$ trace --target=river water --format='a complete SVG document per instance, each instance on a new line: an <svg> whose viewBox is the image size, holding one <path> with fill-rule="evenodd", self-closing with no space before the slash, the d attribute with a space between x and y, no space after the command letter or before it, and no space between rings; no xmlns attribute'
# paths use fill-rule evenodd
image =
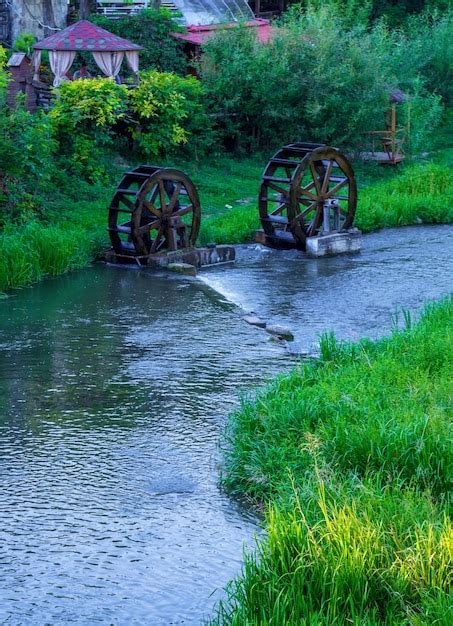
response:
<svg viewBox="0 0 453 626"><path fill-rule="evenodd" d="M315 352L318 333L332 329L341 337L377 336L391 330L393 313L405 306L416 313L425 299L438 298L451 290L453 226L393 229L365 237L361 255L315 260L304 259L299 253L268 251L254 245L240 248L236 265L207 270L194 279L98 265L15 293L0 303L0 623L40 626L46 624L197 624L208 615L225 584L240 568L242 545L256 533L256 521L222 493L218 486L219 439L228 413L237 406L240 392L254 388L299 360L295 352ZM244 323L240 307L291 328L297 339L290 347L269 340L266 332Z"/></svg>

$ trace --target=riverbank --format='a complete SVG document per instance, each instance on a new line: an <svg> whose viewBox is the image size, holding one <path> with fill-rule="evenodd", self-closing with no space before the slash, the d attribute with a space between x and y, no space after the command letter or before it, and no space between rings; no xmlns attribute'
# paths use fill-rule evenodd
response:
<svg viewBox="0 0 453 626"><path fill-rule="evenodd" d="M229 491L264 507L266 511L266 535L245 559L242 574L228 586L228 599L220 606L213 624L342 624L451 624L451 605L448 598L450 584L453 532L446 505L451 484L451 382L453 375L453 297L427 306L422 318L414 325L407 314L404 329L376 342L338 343L332 335L321 339L321 361L307 363L278 378L253 400L243 402L241 409L232 416L228 433L224 482Z"/></svg>
<svg viewBox="0 0 453 626"><path fill-rule="evenodd" d="M34 220L26 224L6 227L0 235L0 291L21 287L39 280L46 276L55 276L87 265L101 253L109 244L106 228L107 210L119 175L110 180L89 187L85 184L79 198L67 197L63 194L53 202L45 221ZM400 170L388 172L374 166L361 166L357 177L361 185L356 221L357 226L366 232L384 227L422 223L451 223L453 219L453 175L445 162L428 162L421 164L409 164ZM254 231L259 227L256 199L264 160L240 160L225 157L213 163L187 163L174 161L173 165L188 172L199 189L202 205L203 216L199 242L203 244L214 241L218 243L241 243L253 240Z"/></svg>

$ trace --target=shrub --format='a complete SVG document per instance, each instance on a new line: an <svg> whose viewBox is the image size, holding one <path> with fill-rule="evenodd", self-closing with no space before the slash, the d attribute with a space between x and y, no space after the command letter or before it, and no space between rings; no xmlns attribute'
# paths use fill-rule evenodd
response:
<svg viewBox="0 0 453 626"><path fill-rule="evenodd" d="M56 91L57 99L50 112L50 117L58 128L66 132L105 133L120 119L124 117L127 109L127 88L123 85L119 85L112 79L101 78L99 79L83 80L63 82Z"/></svg>
<svg viewBox="0 0 453 626"><path fill-rule="evenodd" d="M171 12L164 10L146 9L138 14L115 20L99 16L94 17L93 21L102 27L122 37L130 40L144 48L140 53L140 65L142 69L155 69L165 72L175 72L184 75L186 68L186 62L181 42L171 37L170 33L180 31L181 27L172 20Z"/></svg>
<svg viewBox="0 0 453 626"><path fill-rule="evenodd" d="M247 148L268 147L292 140L320 141L336 145L363 146L365 132L383 125L385 112L389 105L389 93L396 88L404 89L417 104L413 127L419 145L424 143L441 117L439 100L426 91L427 81L420 72L424 66L423 49L429 46L429 37L419 37L409 46L412 35L390 29L380 21L371 30L360 24L351 28L330 7L302 11L296 8L283 17L270 43L262 46L245 27L221 31L206 44L200 68L212 108L222 122L224 133L236 136L239 144Z"/></svg>
<svg viewBox="0 0 453 626"><path fill-rule="evenodd" d="M36 41L35 35L28 33L21 33L15 40L13 44L13 50L17 52L23 52L29 55L31 54L33 45Z"/></svg>
<svg viewBox="0 0 453 626"><path fill-rule="evenodd" d="M9 109L6 105L0 106L0 135L2 139L0 143L0 170L4 179L0 176L0 219L3 223L8 220L19 221L29 220L35 214L39 212L44 200L44 195L49 193L49 189L52 185L52 178L56 170L55 157L57 145L53 137L53 129L49 117L42 113L30 114L24 109L23 100L17 103L16 109Z"/></svg>
<svg viewBox="0 0 453 626"><path fill-rule="evenodd" d="M208 146L212 138L210 121L202 104L203 88L199 81L192 77L183 78L171 73L151 71L141 73L141 79L137 87L130 91L131 115L140 122L136 127L132 126L132 133L140 151L150 158L171 153L175 146L191 142L196 149Z"/></svg>
<svg viewBox="0 0 453 626"><path fill-rule="evenodd" d="M128 91L124 85L119 85L112 79L101 79L81 80L62 83L56 92L57 99L49 114L59 141L60 153L72 173L91 181L99 180L105 176L108 166L104 157L105 148L112 144L112 131L115 125L126 116L128 104Z"/></svg>
<svg viewBox="0 0 453 626"><path fill-rule="evenodd" d="M0 47L0 104L2 98L5 94L5 89L9 81L9 77L8 73L6 69L7 56L6 51L1 45Z"/></svg>

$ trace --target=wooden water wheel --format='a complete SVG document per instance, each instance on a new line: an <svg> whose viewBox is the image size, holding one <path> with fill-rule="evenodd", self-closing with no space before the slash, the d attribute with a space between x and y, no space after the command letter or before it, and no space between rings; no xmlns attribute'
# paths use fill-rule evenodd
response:
<svg viewBox="0 0 453 626"><path fill-rule="evenodd" d="M357 196L356 184L352 168L347 158L339 150L322 144L302 143L295 143L284 146L272 157L264 171L259 194L259 212L266 243L276 247L297 247L305 250L306 238L329 232L337 232L351 228L356 210Z"/></svg>
<svg viewBox="0 0 453 626"><path fill-rule="evenodd" d="M115 192L109 210L109 224L108 229L113 249L116 254L124 256L146 256L164 251L172 251L194 247L198 235L201 216L200 203L197 191L191 180L182 171L154 166L142 165L124 174ZM126 222L119 219L123 214L128 216Z"/></svg>

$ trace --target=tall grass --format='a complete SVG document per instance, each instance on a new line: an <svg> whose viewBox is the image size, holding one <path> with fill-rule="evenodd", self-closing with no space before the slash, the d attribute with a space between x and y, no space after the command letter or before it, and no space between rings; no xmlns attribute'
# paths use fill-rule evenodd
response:
<svg viewBox="0 0 453 626"><path fill-rule="evenodd" d="M224 481L229 490L266 505L266 536L257 543L256 550L246 556L242 575L229 585L227 600L220 605L214 624L358 624L450 624L453 617L451 590L453 566L453 530L447 514L453 474L452 399L453 382L453 297L428 307L420 321L377 342L339 343L331 336L323 338L319 364L303 364L288 375L281 376L253 400L246 400L230 422Z"/></svg>
<svg viewBox="0 0 453 626"><path fill-rule="evenodd" d="M107 213L106 208L106 200L97 200L93 202L84 201L72 202L71 208L65 207L53 224L35 221L23 226L8 226L0 236L0 292L8 289L21 287L37 281L46 276L56 276L70 270L86 266L106 246L107 240L105 222Z"/></svg>
<svg viewBox="0 0 453 626"><path fill-rule="evenodd" d="M360 190L355 223L364 233L381 228L422 223L453 223L453 172L448 167L435 163L409 165L393 176L372 184ZM255 196L253 201L246 205L224 210L202 221L200 239L201 243L212 241L219 243L243 243L253 240L255 231L260 227ZM240 188L236 186L232 192L240 193ZM259 180L257 180L255 192L257 195Z"/></svg>

